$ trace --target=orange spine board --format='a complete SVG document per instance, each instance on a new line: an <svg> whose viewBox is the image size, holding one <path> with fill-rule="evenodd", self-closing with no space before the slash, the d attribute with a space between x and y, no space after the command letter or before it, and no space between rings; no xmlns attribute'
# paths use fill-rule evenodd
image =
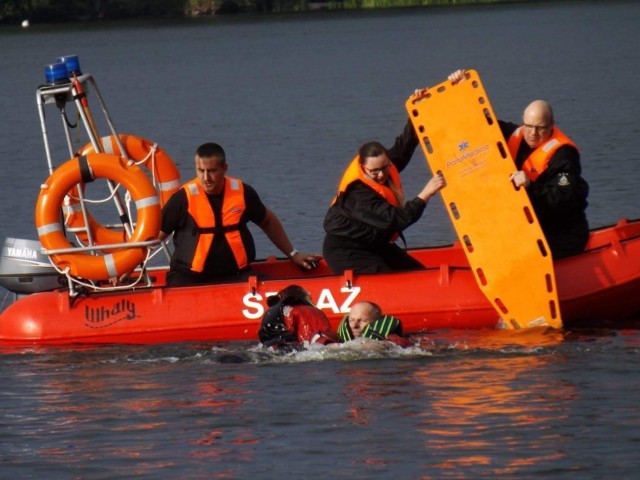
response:
<svg viewBox="0 0 640 480"><path fill-rule="evenodd" d="M448 213L464 249L479 286L497 311L507 328L523 328L545 325L562 328L552 257L547 243L524 188L516 189L509 177L516 169L497 121L477 72L469 69L464 80L454 85L451 81L446 81L429 89L419 97L411 96L405 104L419 139L422 149L433 172L442 172L447 185L440 191Z"/></svg>

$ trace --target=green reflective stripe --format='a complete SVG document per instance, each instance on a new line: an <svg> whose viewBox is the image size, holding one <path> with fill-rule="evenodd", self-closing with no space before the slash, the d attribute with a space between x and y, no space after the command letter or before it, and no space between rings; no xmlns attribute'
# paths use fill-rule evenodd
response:
<svg viewBox="0 0 640 480"><path fill-rule="evenodd" d="M349 317L347 313L343 318L337 329L337 334L340 342L345 342L349 341L353 339L351 332L348 325L348 319Z"/></svg>
<svg viewBox="0 0 640 480"><path fill-rule="evenodd" d="M399 324L399 321L395 318L391 316L386 316L381 320L383 320L384 334L385 337L394 332Z"/></svg>
<svg viewBox="0 0 640 480"><path fill-rule="evenodd" d="M380 339L380 337L385 338L396 331L400 325L400 321L391 315L386 315L370 323L363 331L362 336L368 338L375 338Z"/></svg>

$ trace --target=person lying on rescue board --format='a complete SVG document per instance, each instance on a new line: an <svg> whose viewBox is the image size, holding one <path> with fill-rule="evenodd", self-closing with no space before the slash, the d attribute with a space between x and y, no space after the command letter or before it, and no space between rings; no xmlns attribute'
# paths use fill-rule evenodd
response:
<svg viewBox="0 0 640 480"><path fill-rule="evenodd" d="M347 342L360 337L378 340L386 340L394 343L402 347L407 347L413 345L410 340L402 336L402 325L399 319L390 315L383 315L380 307L375 303L367 301L361 301L352 306L350 313L344 317L338 327L337 332L338 338L341 343Z"/></svg>
<svg viewBox="0 0 640 480"><path fill-rule="evenodd" d="M278 349L289 348L296 349L311 344L327 345L338 341L325 314L313 304L309 292L301 286L293 284L281 290L278 294L267 298L269 308L263 317L258 334L259 339L263 346Z"/></svg>
<svg viewBox="0 0 640 480"><path fill-rule="evenodd" d="M530 199L533 208L550 247L553 258L557 260L582 252L589 238L589 227L585 211L588 204L587 199L590 188L581 175L580 153L575 143L556 126L551 105L546 100L534 100L523 111L522 125L499 120L499 124L516 168L510 179L517 188L524 186ZM465 69L460 69L450 75L449 80L454 84L465 79Z"/></svg>
<svg viewBox="0 0 640 480"><path fill-rule="evenodd" d="M167 275L167 286L177 286L196 285L217 282L247 280L251 272L250 266L256 256L254 240L247 226L249 221L258 225L276 247L290 258L292 262L304 269L313 269L322 255L302 253L294 248L277 216L265 206L255 190L239 179L227 176L228 165L224 149L216 143L205 143L197 148L195 156L196 178L188 182L172 195L162 210L161 230L159 239L163 240L173 233L174 250L170 262L170 269Z"/></svg>
<svg viewBox="0 0 640 480"><path fill-rule="evenodd" d="M443 178L439 173L429 180L415 198L406 201L399 174L408 164L419 142L410 120L408 121L401 135L396 138L394 146L387 150L380 142L374 141L363 144L359 149L358 154L347 167L340 182L337 193L324 219L325 238L323 244L323 254L332 273L339 274L348 269L360 274L423 269L423 265L395 243L398 238L403 238L401 232L420 219L430 198L446 185ZM426 89L414 91L414 95L422 95Z"/></svg>

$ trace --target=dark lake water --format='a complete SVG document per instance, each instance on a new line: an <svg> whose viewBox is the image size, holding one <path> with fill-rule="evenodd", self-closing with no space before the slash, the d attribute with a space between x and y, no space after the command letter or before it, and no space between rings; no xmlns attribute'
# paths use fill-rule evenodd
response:
<svg viewBox="0 0 640 480"><path fill-rule="evenodd" d="M0 478L239 478L533 478L636 478L640 437L640 335L635 328L513 336L504 332L439 332L423 337L420 348L371 350L361 346L277 356L248 345L181 344L145 347L115 346L90 349L37 349L0 354ZM637 155L640 66L640 3L561 1L492 6L223 18L178 22L67 25L1 29L0 161L2 166L0 235L36 238L32 213L40 185L48 177L34 91L44 80L43 67L61 55L78 54L84 71L94 74L118 130L155 140L174 158L187 180L192 174L193 149L204 141L217 141L226 148L231 173L252 184L284 223L297 248L315 252L321 249L322 219L344 167L362 142L377 138L389 145L405 123L404 101L415 88L439 83L458 67L477 69L498 117L518 121L523 107L537 97L552 101L558 123L581 147L584 174L591 186L589 219L593 227L638 217L640 166ZM455 238L440 199L435 199L421 221L406 232L409 245L448 243ZM408 194L416 193L430 175L419 152L403 177ZM66 160L59 123L49 123L56 161ZM257 231L259 256L278 253Z"/></svg>

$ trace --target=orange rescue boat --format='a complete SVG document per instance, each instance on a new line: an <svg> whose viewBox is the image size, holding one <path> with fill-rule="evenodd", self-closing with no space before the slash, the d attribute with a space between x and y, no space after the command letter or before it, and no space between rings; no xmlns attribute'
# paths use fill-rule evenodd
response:
<svg viewBox="0 0 640 480"><path fill-rule="evenodd" d="M127 290L70 294L69 288L37 292L51 288L66 279L49 267L35 266L48 263L48 259L40 254L38 241L7 239L3 248L0 266L0 284L16 293L17 298L0 316L0 345L45 345L83 343L101 344L112 343L145 344L190 341L257 341L257 330L266 306L266 297L295 282L309 290L317 306L326 313L334 327L354 302L365 299L382 299L384 311L402 319L405 332L413 334L442 329L492 329L498 327L500 318L479 287L460 244L411 250L412 254L428 268L421 271L371 275L354 275L348 271L341 275L332 275L323 261L314 272L302 272L287 259L268 258L252 265L257 275L244 282L191 287L165 288L164 283L166 269L150 269L148 286L136 287ZM558 261L554 263L559 299L565 328L634 325L640 320L640 220L628 221L624 219L613 226L593 230L585 253Z"/></svg>

